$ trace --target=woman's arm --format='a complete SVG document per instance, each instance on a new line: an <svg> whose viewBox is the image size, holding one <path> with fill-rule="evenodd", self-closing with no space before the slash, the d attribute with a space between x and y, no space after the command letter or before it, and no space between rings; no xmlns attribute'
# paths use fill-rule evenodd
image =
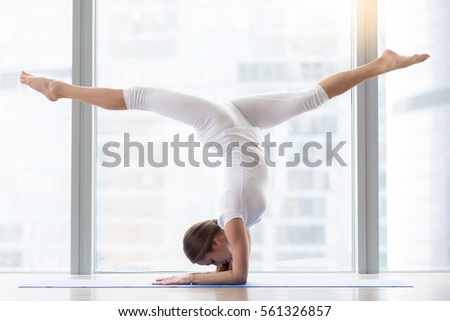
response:
<svg viewBox="0 0 450 321"><path fill-rule="evenodd" d="M225 235L229 244L232 255L233 265L233 270L222 272L196 273L188 273L188 274L161 279L156 280L153 284L158 285L183 284L245 284L247 281L249 262L250 252L249 235L248 231L245 227L242 219L238 218L232 220L225 225Z"/></svg>
<svg viewBox="0 0 450 321"><path fill-rule="evenodd" d="M225 233L232 256L233 267L232 270L223 272L207 274L194 274L191 278L193 284L214 284L218 283L231 284L241 284L246 283L247 279L250 254L250 248L248 231L245 227L242 219L236 218L227 223L225 227Z"/></svg>

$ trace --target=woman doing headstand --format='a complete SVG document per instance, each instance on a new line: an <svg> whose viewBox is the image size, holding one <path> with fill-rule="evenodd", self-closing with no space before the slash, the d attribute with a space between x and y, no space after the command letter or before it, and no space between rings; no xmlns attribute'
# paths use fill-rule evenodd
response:
<svg viewBox="0 0 450 321"><path fill-rule="evenodd" d="M430 55L401 56L387 49L380 57L365 65L329 76L307 89L296 91L277 92L236 98L225 102L218 102L166 89L156 88L135 87L127 89L94 88L75 86L56 80L33 76L22 71L19 81L43 94L51 101L66 98L77 100L111 110L124 110L131 109L151 111L193 126L202 143L215 142L224 147L231 143L237 143L241 146L247 142L260 143L251 150L262 159L260 129L273 127L299 114L316 108L328 100L345 92L362 82L379 75L425 61ZM270 202L270 177L267 165L263 162L247 167L241 166L242 162L249 161L239 148L234 148L226 156L230 158L232 164L225 169L223 184L218 206L218 218L198 223L189 228L184 237L184 252L191 262L203 265L216 265L221 272L193 273L156 280L154 284L239 284L246 283L248 274L250 251L250 237L249 228L260 221ZM228 268L232 261L232 269Z"/></svg>

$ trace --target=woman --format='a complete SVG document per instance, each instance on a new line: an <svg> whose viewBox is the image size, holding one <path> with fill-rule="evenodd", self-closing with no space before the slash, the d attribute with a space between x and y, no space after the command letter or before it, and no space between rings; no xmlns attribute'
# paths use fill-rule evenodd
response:
<svg viewBox="0 0 450 321"><path fill-rule="evenodd" d="M120 110L135 109L155 112L193 126L202 142L216 142L224 147L234 143L243 144L251 142L256 143L250 147L252 153L262 159L260 129L272 127L306 111L316 108L326 101L347 91L358 84L371 78L388 72L422 62L430 57L426 54L407 56L401 56L387 49L380 57L365 65L327 77L311 87L301 91L279 92L236 98L224 103L217 102L165 89L136 87L124 90L81 87L46 78L36 77L22 71L19 81L43 94L52 102L62 98L74 99L111 110ZM247 280L250 252L250 237L249 228L260 221L270 202L270 176L267 166L262 162L248 166L242 166L243 162L249 162L248 155L237 148L226 151L231 163L225 170L222 192L219 203L219 219L196 223L186 233L184 239L184 251L191 262L203 265L215 264L220 272L192 273L155 280L154 285L178 284L244 284ZM229 268L232 261L233 269Z"/></svg>

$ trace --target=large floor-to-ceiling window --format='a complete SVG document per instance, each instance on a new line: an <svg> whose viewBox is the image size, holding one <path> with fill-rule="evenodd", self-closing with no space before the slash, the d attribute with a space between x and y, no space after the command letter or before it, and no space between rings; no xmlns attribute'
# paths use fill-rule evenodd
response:
<svg viewBox="0 0 450 321"><path fill-rule="evenodd" d="M357 8L373 1L229 0L111 0L83 1L83 6L95 5L96 23L91 26L84 15L71 7L79 2L50 0L34 1L25 0L1 4L0 34L0 271L69 271L71 252L80 250L77 256L72 256L72 268L82 260L87 262L84 272L105 272L181 270L197 269L183 255L181 241L185 229L195 221L218 217L215 207L219 186L220 168L189 165L187 150L180 153L186 167L176 166L170 144L178 133L180 141L187 141L193 129L179 122L148 112L95 110L93 137L83 131L88 124L76 124L71 128L71 103L66 99L52 104L42 96L20 84L18 78L21 70L71 82L72 66L75 74L92 63L84 51L87 40L71 36L92 32L96 34L94 74L97 86L123 88L139 85L165 87L222 101L235 96L278 90L301 89L331 73L352 67L360 53L374 50L353 37L365 21L355 23ZM364 110L373 98L368 93L365 106L353 99L350 92L327 103L318 110L305 114L264 132L276 143L292 142L294 146L283 155L273 149L273 201L262 222L253 228L252 271L356 271L360 257L378 255L376 247L365 246L359 237L369 231L379 232L380 271L448 270L450 265L449 170L448 110L449 104L448 71L450 6L439 0L392 1L378 0L378 10L368 12L368 18L378 17L378 51L388 47L405 54L428 52L432 58L424 64L380 77L375 88L378 98L378 145L355 144L351 126L362 128L374 122L352 124L352 112ZM379 151L379 226L359 225L371 219L356 204L361 200L353 182L358 181L357 148ZM325 148L308 156L310 160L325 160L328 143L333 147L344 141L339 153L343 161L313 167L301 162L294 166L289 165L308 142L316 142ZM89 160L79 165L76 151L71 158L72 140L80 144L80 151L89 149L80 139L81 133L96 142L91 164L95 169L91 176ZM93 204L82 196L84 189L76 184L80 178L93 185ZM114 167L103 166L115 159L104 153L107 144L122 160ZM169 143L167 167L148 165L147 158L159 163L165 156L164 143ZM202 149L196 149L194 157L200 162ZM72 52L82 54L74 65ZM83 79L92 77L87 67ZM373 190L358 186L370 194ZM92 243L80 239L92 238Z"/></svg>
<svg viewBox="0 0 450 321"><path fill-rule="evenodd" d="M70 245L71 137L71 113L69 101L60 102L56 105L52 105L42 96L30 90L19 83L19 74L23 70L36 74L59 78L71 82L72 29L72 5L70 0L57 1L47 0L37 1L25 0L0 3L0 88L0 265L0 271L69 271Z"/></svg>
<svg viewBox="0 0 450 321"><path fill-rule="evenodd" d="M269 91L303 89L328 74L351 67L351 1L291 1L285 0L249 1L161 1L99 1L97 9L97 85L121 88L135 85L165 87L222 101L235 96ZM164 155L163 142L172 142L179 132L181 141L187 141L193 129L179 122L148 112L112 112L100 110L97 115L96 238L96 270L101 271L181 270L194 268L182 253L182 237L187 227L199 220L218 217L215 206L219 188L220 168L186 166L177 167L169 150L169 166L158 168L147 163L147 156L150 152L159 161ZM293 148L276 159L277 165L273 172L273 202L262 223L253 228L252 271L352 271L351 123L351 97L349 93L315 111L301 116L262 134L270 134L273 142L293 142ZM325 148L327 141L326 132L331 132L327 142L335 146L341 141L346 142L339 153L346 166L335 161L327 167L324 152L308 156L312 160L323 160L322 166L312 167L303 163L293 166L287 165L307 142L319 142ZM103 153L103 147L110 142L120 143L120 147L113 150L121 156L123 162L112 168L101 165L114 160ZM145 153L145 165L141 168L138 153ZM144 145L142 151L128 142L136 142ZM130 165L124 163L125 153L130 155ZM195 155L200 160L201 149Z"/></svg>
<svg viewBox="0 0 450 321"><path fill-rule="evenodd" d="M448 40L450 33L450 3L436 0L396 1L384 1L379 1L380 26L379 30L380 48L389 47L404 53L430 53L431 59L424 64L390 74L382 78L379 89L380 117L380 195L381 239L380 264L382 270L444 270L450 267L450 186L450 160L449 129L450 109L449 64L450 46Z"/></svg>

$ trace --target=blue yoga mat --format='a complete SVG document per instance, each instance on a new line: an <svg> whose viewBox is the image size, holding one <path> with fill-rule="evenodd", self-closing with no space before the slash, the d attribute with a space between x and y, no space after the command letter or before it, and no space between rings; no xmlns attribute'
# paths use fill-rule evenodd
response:
<svg viewBox="0 0 450 321"><path fill-rule="evenodd" d="M137 280L92 279L66 279L64 280L42 280L20 285L19 288L394 288L410 288L414 286L395 280L367 279L304 279L276 280L267 280L249 281L244 285L152 285L152 280L145 280L141 279Z"/></svg>

